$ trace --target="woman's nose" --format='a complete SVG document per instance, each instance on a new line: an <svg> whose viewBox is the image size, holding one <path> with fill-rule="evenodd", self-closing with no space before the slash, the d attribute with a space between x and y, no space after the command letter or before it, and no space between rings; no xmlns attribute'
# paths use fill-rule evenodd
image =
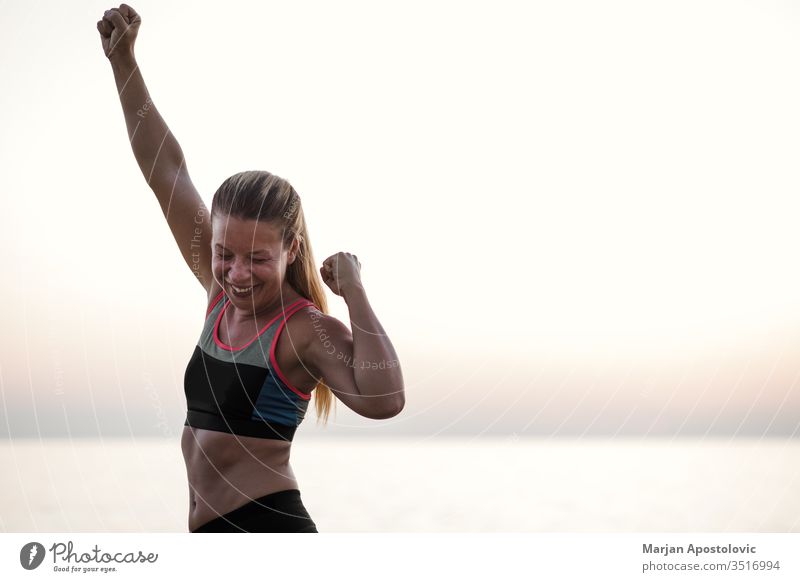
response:
<svg viewBox="0 0 800 582"><path fill-rule="evenodd" d="M228 272L228 279L234 283L249 283L251 276L251 265L249 259L234 260Z"/></svg>

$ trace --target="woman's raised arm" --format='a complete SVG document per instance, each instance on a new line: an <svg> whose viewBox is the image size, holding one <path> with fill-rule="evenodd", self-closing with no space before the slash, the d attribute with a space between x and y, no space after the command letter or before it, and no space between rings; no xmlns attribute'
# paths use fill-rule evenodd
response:
<svg viewBox="0 0 800 582"><path fill-rule="evenodd" d="M133 8L122 3L119 8L109 9L97 24L104 52L111 65L126 122L129 140L136 160L149 186L155 194L184 260L207 291L211 293L213 281L211 270L211 225L209 213L191 180L181 147L156 108L146 86L134 54L134 45L142 19Z"/></svg>

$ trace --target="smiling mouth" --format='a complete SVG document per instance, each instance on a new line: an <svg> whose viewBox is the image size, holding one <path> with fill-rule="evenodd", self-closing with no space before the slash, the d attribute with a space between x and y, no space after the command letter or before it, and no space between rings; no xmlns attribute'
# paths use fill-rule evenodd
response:
<svg viewBox="0 0 800 582"><path fill-rule="evenodd" d="M252 291L261 285L256 285L245 288L238 287L231 284L230 283L229 287L233 290L236 295L244 296L249 295Z"/></svg>

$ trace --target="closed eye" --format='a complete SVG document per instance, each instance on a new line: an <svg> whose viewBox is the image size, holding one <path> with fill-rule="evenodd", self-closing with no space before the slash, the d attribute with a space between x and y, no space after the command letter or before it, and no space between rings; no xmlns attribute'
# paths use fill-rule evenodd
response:
<svg viewBox="0 0 800 582"><path fill-rule="evenodd" d="M228 260L231 258L230 255L225 255L221 253L216 253L217 257L223 260ZM255 263L263 263L267 262L272 259L250 259Z"/></svg>

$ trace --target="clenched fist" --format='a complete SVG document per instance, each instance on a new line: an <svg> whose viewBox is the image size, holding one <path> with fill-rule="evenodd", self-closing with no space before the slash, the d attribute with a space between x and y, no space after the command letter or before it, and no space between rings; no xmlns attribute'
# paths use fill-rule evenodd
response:
<svg viewBox="0 0 800 582"><path fill-rule="evenodd" d="M97 28L101 36L101 42L106 57L110 59L119 55L131 56L138 31L142 19L133 8L126 4L122 4L117 8L112 8L106 11L102 19L97 22Z"/></svg>
<svg viewBox="0 0 800 582"><path fill-rule="evenodd" d="M350 289L361 285L360 272L361 265L357 258L357 256L346 252L340 252L329 257L324 261L320 271L323 280L328 287L337 295L341 296Z"/></svg>

